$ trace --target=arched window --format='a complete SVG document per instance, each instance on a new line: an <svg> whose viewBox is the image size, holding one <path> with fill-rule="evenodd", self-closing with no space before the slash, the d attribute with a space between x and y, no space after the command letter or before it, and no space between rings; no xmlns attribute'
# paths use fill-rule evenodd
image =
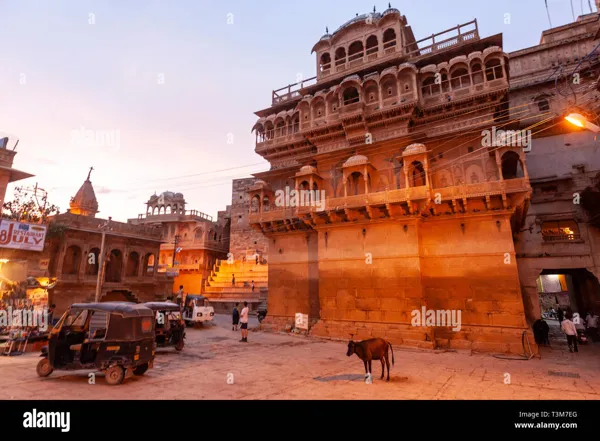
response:
<svg viewBox="0 0 600 441"><path fill-rule="evenodd" d="M153 274L154 272L155 257L153 253L148 253L145 255L144 262L144 275L149 276Z"/></svg>
<svg viewBox="0 0 600 441"><path fill-rule="evenodd" d="M195 230L195 240L198 241L202 240L203 236L203 229L201 228L199 228Z"/></svg>
<svg viewBox="0 0 600 441"><path fill-rule="evenodd" d="M293 133L297 133L299 130L299 113L295 113L292 118L292 131Z"/></svg>
<svg viewBox="0 0 600 441"><path fill-rule="evenodd" d="M471 72L473 80L473 84L480 84L484 82L484 78L481 64L478 62L474 62L471 66Z"/></svg>
<svg viewBox="0 0 600 441"><path fill-rule="evenodd" d="M574 241L582 239L577 224L574 220L560 220L558 221L545 221L542 225L542 237L545 242Z"/></svg>
<svg viewBox="0 0 600 441"><path fill-rule="evenodd" d="M517 153L512 151L508 151L502 155L501 161L502 167L502 175L504 180L523 178L524 174L520 158Z"/></svg>
<svg viewBox="0 0 600 441"><path fill-rule="evenodd" d="M343 95L344 99L344 105L348 105L359 101L359 95L358 90L354 87L350 87L345 90Z"/></svg>
<svg viewBox="0 0 600 441"><path fill-rule="evenodd" d="M378 41L377 36L373 35L372 35L367 38L366 45L366 54L368 55L379 52L378 51Z"/></svg>
<svg viewBox="0 0 600 441"><path fill-rule="evenodd" d="M360 41L354 41L349 47L348 56L348 60L349 62L362 58L364 55L364 50L363 43Z"/></svg>
<svg viewBox="0 0 600 441"><path fill-rule="evenodd" d="M331 59L330 54L328 52L321 54L320 65L320 71L322 72L330 69L331 67Z"/></svg>
<svg viewBox="0 0 600 441"><path fill-rule="evenodd" d="M465 88L471 85L470 77L468 72L466 68L458 68L453 70L451 74L451 86L453 90Z"/></svg>
<svg viewBox="0 0 600 441"><path fill-rule="evenodd" d="M139 262L140 258L138 253L134 251L129 254L127 261L126 273L126 277L136 277L138 274L139 266Z"/></svg>
<svg viewBox="0 0 600 441"><path fill-rule="evenodd" d="M485 64L486 68L486 81L492 81L496 79L503 78L503 69L500 60L496 58L490 60Z"/></svg>
<svg viewBox="0 0 600 441"><path fill-rule="evenodd" d="M348 178L347 187L348 185L347 192L348 196L365 194L366 192L365 183L363 175L359 172L353 172Z"/></svg>
<svg viewBox="0 0 600 441"><path fill-rule="evenodd" d="M166 214L171 214L171 207L170 205L166 207Z"/></svg>
<svg viewBox="0 0 600 441"><path fill-rule="evenodd" d="M260 200L258 195L255 195L252 199L250 209L251 209L251 213L258 213L260 209Z"/></svg>
<svg viewBox="0 0 600 441"><path fill-rule="evenodd" d="M420 161L413 161L410 166L409 171L409 179L411 187L418 187L426 185L426 180L424 168Z"/></svg>
<svg viewBox="0 0 600 441"><path fill-rule="evenodd" d="M280 120L275 128L275 137L280 137L286 135L285 124L285 122L281 120Z"/></svg>
<svg viewBox="0 0 600 441"><path fill-rule="evenodd" d="M435 76L430 76L423 81L422 91L422 95L426 97L427 96L435 95L440 93L441 92L440 85L435 83Z"/></svg>
<svg viewBox="0 0 600 441"><path fill-rule="evenodd" d="M81 261L81 250L78 246L72 245L67 248L63 261L62 272L64 274L78 274L79 269Z"/></svg>
<svg viewBox="0 0 600 441"><path fill-rule="evenodd" d="M86 268L85 275L98 275L99 266L100 248L92 248L88 254L86 262Z"/></svg>
<svg viewBox="0 0 600 441"><path fill-rule="evenodd" d="M213 238L214 241L217 241L217 234L215 231Z"/></svg>
<svg viewBox="0 0 600 441"><path fill-rule="evenodd" d="M335 55L335 65L337 66L342 65L346 63L346 49L343 47L341 47L336 50Z"/></svg>
<svg viewBox="0 0 600 441"><path fill-rule="evenodd" d="M263 199L263 211L269 211L270 207L270 202L268 197L266 195Z"/></svg>
<svg viewBox="0 0 600 441"><path fill-rule="evenodd" d="M120 250L114 248L111 252L108 258L107 265L106 263L105 280L107 282L120 282L121 280L123 265L123 256Z"/></svg>
<svg viewBox="0 0 600 441"><path fill-rule="evenodd" d="M393 28L389 28L384 32L383 37L383 45L384 49L385 49L396 46L396 33L394 29Z"/></svg>

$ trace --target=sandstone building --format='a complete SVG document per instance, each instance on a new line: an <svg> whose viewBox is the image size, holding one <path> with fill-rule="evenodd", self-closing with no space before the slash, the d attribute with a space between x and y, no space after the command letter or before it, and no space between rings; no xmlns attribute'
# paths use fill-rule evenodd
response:
<svg viewBox="0 0 600 441"><path fill-rule="evenodd" d="M317 68L317 77L273 92L271 106L256 113L256 152L272 163L270 171L254 175L259 179L250 191L250 223L269 238L269 324L279 328L294 321L295 313L308 313L312 334L345 338L379 336L394 342L426 347L451 347L523 352L521 337L527 326L512 236L523 227L531 193L523 146L485 144L481 137L509 123L509 57L502 49L502 34L480 38L476 20L417 42L405 16L392 7L384 12L356 16L333 33L324 35L313 47ZM449 326L427 327L412 325L413 312L423 309L438 311L462 310L462 327L458 332ZM304 192L304 204L293 198L277 197L292 190Z"/></svg>
<svg viewBox="0 0 600 441"><path fill-rule="evenodd" d="M162 239L161 231L152 227L135 225L97 218L98 204L89 175L70 203L70 208L67 212L51 217L52 232L46 239L43 256L49 259L48 269L40 269L31 275L49 277L58 280L55 286L50 292L49 302L56 304L56 313L62 313L74 302L94 302L99 271L101 275L101 289L99 301L144 301L165 300L171 293L173 279L163 274L159 274L157 270L159 252ZM100 259L103 229L106 233L105 244L106 263L103 277Z"/></svg>
<svg viewBox="0 0 600 441"><path fill-rule="evenodd" d="M128 224L137 225L155 226L160 231L162 243L160 249L158 268L158 273L169 273L174 275L173 292L177 291L182 284L186 293L203 293L206 283L218 259L226 259L229 250L230 234L230 207L223 211L218 211L218 217L215 222L211 216L196 210L186 210L186 204L183 194L166 191L159 195L153 194L146 203L146 214L140 214L137 218L128 220Z"/></svg>
<svg viewBox="0 0 600 441"><path fill-rule="evenodd" d="M574 127L562 118L573 111L588 114L591 119L598 108L598 79L600 75L600 61L598 52L593 52L600 42L600 20L598 14L588 14L569 24L544 31L539 45L510 53L510 93L511 119L522 127L535 123L541 123L534 130L534 140L527 155L527 167L532 188L532 197L524 228L518 231L516 244L517 260L527 315L530 321L540 318L542 311L556 306L557 301L563 307L570 306L574 311L585 313L593 309L600 312L600 226L597 221L600 210L600 198L593 196L600 194L600 144L596 134Z"/></svg>

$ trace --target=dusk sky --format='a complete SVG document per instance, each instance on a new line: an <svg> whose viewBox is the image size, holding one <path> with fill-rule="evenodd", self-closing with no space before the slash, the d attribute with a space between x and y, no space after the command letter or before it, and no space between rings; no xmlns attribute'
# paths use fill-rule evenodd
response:
<svg viewBox="0 0 600 441"><path fill-rule="evenodd" d="M188 209L196 209L216 217L217 211L231 203L231 180L269 169L267 163L254 153L254 112L269 107L272 90L315 75L315 58L309 51L329 27L330 33L357 14L372 12L374 1L352 0L255 1L151 0L1 0L0 5L0 44L3 61L0 71L0 131L20 138L14 167L36 175L16 185L38 185L49 191L49 200L64 210L86 177L90 166L95 167L91 178L100 205L98 216L123 221L145 211L145 203L152 192L173 191L185 194ZM543 30L550 28L544 0L405 0L390 2L408 19L417 40L477 18L481 38L502 32L506 53L538 44ZM553 27L573 22L572 4L576 16L596 10L591 0L547 0ZM120 136L110 145L88 145L71 137L81 128ZM376 1L377 12L385 11L388 1ZM11 200L14 186L8 188L6 198Z"/></svg>

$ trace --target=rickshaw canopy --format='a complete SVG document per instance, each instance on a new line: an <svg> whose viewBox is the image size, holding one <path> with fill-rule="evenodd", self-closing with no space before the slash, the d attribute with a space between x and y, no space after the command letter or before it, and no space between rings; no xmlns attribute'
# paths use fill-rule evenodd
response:
<svg viewBox="0 0 600 441"><path fill-rule="evenodd" d="M180 311L181 309L179 305L171 302L147 302L142 304L154 311Z"/></svg>
<svg viewBox="0 0 600 441"><path fill-rule="evenodd" d="M120 316L124 318L149 317L154 317L154 311L143 304L138 304L131 302L105 302L101 303L79 303L71 305L70 310L79 310L100 311Z"/></svg>

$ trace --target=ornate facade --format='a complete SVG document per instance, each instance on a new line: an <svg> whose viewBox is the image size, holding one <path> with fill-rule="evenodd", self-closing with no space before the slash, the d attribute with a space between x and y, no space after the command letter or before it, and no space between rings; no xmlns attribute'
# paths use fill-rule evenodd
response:
<svg viewBox="0 0 600 441"><path fill-rule="evenodd" d="M527 315L530 321L540 318L543 309L556 308L557 299L562 307L568 306L581 314L594 309L600 312L600 222L600 158L597 135L574 126L563 120L564 116L572 112L587 114L591 120L598 120L593 114L597 111L599 99L600 58L595 49L600 43L600 19L598 14L587 14L566 25L543 31L539 45L510 53L511 86L510 90L511 118L522 127L535 123L539 124L534 131L534 140L527 155L527 161L532 193L531 205L524 226L518 234L516 244L517 259ZM552 288L543 283L565 278L565 283ZM550 302L544 305L540 298L549 298Z"/></svg>
<svg viewBox="0 0 600 441"><path fill-rule="evenodd" d="M383 12L357 16L331 34L327 33L313 48L318 66L316 78L275 91L270 108L256 112L256 152L271 163L271 171L254 175L259 179L250 190L250 223L269 238L269 325L280 328L293 321L296 313L308 314L313 334L343 338L381 336L393 342L424 347L450 347L522 352L521 334L527 329L512 236L522 227L531 192L523 147L493 142L497 129L508 127L509 65L500 34L481 39L476 20L417 42L401 12L391 8ZM457 331L447 326L417 327L410 318L424 307L433 311L462 311L462 327ZM305 197L283 199L279 196L290 189Z"/></svg>
<svg viewBox="0 0 600 441"><path fill-rule="evenodd" d="M161 231L149 226L138 226L94 217L99 207L89 175L75 196L71 200L70 211L51 217L51 232L48 236L42 256L49 259L48 269L37 272L35 276L46 276L57 279L57 284L50 293L49 303L56 304L57 313L61 313L75 302L94 302L99 271L101 274L101 284L100 301L145 301L164 300L171 294L172 278L157 272L159 250L162 239ZM105 246L105 255L106 263L103 276L100 260L103 229L106 233Z"/></svg>
<svg viewBox="0 0 600 441"><path fill-rule="evenodd" d="M186 204L183 194L166 191L159 195L153 194L146 204L146 214L140 214L136 219L129 219L128 223L135 225L144 225L158 227L162 237L158 267L159 272L169 272L175 275L173 291L177 291L182 284L186 293L197 293L204 292L206 282L218 259L226 259L229 250L230 230L230 207L218 213L218 218L215 222L211 216L196 210L186 210ZM179 250L173 259L174 251Z"/></svg>

